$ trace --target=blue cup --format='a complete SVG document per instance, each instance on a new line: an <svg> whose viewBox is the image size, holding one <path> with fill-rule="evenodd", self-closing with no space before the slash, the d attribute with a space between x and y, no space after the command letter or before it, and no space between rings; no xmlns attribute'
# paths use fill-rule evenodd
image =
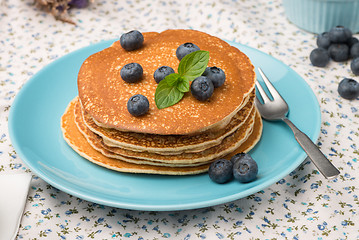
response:
<svg viewBox="0 0 359 240"><path fill-rule="evenodd" d="M359 0L283 0L283 4L287 18L298 27L310 32L316 33L320 33L328 31L332 28L339 25L349 28L354 33L359 32Z"/></svg>

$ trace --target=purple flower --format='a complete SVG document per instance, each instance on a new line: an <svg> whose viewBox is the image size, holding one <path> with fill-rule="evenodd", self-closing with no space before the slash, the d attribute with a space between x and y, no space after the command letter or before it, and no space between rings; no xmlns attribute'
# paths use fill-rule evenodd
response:
<svg viewBox="0 0 359 240"><path fill-rule="evenodd" d="M77 8L83 8L87 7L89 3L88 0L71 0L69 3L69 5Z"/></svg>

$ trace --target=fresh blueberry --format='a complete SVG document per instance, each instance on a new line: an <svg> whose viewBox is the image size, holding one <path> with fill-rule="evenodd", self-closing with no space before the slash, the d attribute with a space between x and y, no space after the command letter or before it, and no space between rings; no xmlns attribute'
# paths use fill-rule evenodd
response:
<svg viewBox="0 0 359 240"><path fill-rule="evenodd" d="M355 43L350 49L350 55L353 59L359 57L359 43Z"/></svg>
<svg viewBox="0 0 359 240"><path fill-rule="evenodd" d="M353 59L351 63L351 71L354 73L352 74L359 75L359 57L358 57L354 59Z"/></svg>
<svg viewBox="0 0 359 240"><path fill-rule="evenodd" d="M194 97L198 100L200 101L204 101L208 99L212 96L214 89L213 82L206 77L204 76L200 76L193 80L193 81L191 85L191 92Z"/></svg>
<svg viewBox="0 0 359 240"><path fill-rule="evenodd" d="M345 43L352 37L352 33L349 29L342 26L337 26L333 28L329 31L329 37L331 42L334 43Z"/></svg>
<svg viewBox="0 0 359 240"><path fill-rule="evenodd" d="M141 65L137 63L128 63L130 64L126 64L120 71L120 75L124 81L128 82L129 83L133 83L137 82L142 78L143 74L143 69Z"/></svg>
<svg viewBox="0 0 359 240"><path fill-rule="evenodd" d="M358 97L359 95L359 83L353 79L345 78L339 83L338 88L338 92L340 96L346 99L351 100L352 100Z"/></svg>
<svg viewBox="0 0 359 240"><path fill-rule="evenodd" d="M133 30L129 32L124 34L120 37L120 43L123 48L128 51L132 51L138 49L143 45L144 39L142 33L136 30Z"/></svg>
<svg viewBox="0 0 359 240"><path fill-rule="evenodd" d="M225 74L223 70L215 66L213 67L207 67L202 75L205 76L211 80L215 88L222 86L224 83L226 78Z"/></svg>
<svg viewBox="0 0 359 240"><path fill-rule="evenodd" d="M359 40L357 38L353 37L352 37L348 40L347 44L349 47L350 49L354 44L359 43Z"/></svg>
<svg viewBox="0 0 359 240"><path fill-rule="evenodd" d="M329 55L327 50L323 48L317 48L313 50L312 51L310 54L310 60L313 65L319 67L324 67L329 63L330 59Z"/></svg>
<svg viewBox="0 0 359 240"><path fill-rule="evenodd" d="M177 58L180 60L185 56L190 53L200 50L200 48L196 45L192 43L184 43L177 48L176 53Z"/></svg>
<svg viewBox="0 0 359 240"><path fill-rule="evenodd" d="M322 33L317 36L317 40L316 42L318 47L321 48L328 49L331 43L329 36L329 33L328 32L324 32Z"/></svg>
<svg viewBox="0 0 359 240"><path fill-rule="evenodd" d="M131 115L136 116L136 117L141 116L147 113L149 109L149 103L148 98L140 94L136 94L129 98L128 102L127 103L127 107L128 111Z"/></svg>
<svg viewBox="0 0 359 240"><path fill-rule="evenodd" d="M210 165L208 173L211 180L217 183L225 183L232 179L233 175L233 165L231 161L224 159L219 159L215 161Z"/></svg>
<svg viewBox="0 0 359 240"><path fill-rule="evenodd" d="M233 162L235 162L233 166L233 174L234 178L240 182L244 183L252 181L255 179L258 173L258 166L257 164L249 154L244 154L243 156L238 159Z"/></svg>
<svg viewBox="0 0 359 240"><path fill-rule="evenodd" d="M243 158L246 154L247 153L239 153L235 155L230 159L233 165L239 160Z"/></svg>
<svg viewBox="0 0 359 240"><path fill-rule="evenodd" d="M162 66L158 68L154 73L154 75L153 75L156 82L157 83L158 83L163 80L166 76L170 74L175 73L175 72L171 67L167 66Z"/></svg>
<svg viewBox="0 0 359 240"><path fill-rule="evenodd" d="M329 55L334 61L339 62L347 61L349 58L349 47L345 44L331 44L328 50L329 54Z"/></svg>

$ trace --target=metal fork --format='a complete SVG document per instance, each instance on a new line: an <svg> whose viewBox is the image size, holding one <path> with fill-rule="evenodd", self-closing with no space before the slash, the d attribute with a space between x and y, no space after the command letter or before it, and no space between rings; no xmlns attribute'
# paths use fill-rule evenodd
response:
<svg viewBox="0 0 359 240"><path fill-rule="evenodd" d="M331 163L311 140L308 136L298 129L287 117L289 109L288 105L271 83L263 72L259 67L258 69L260 74L268 90L272 96L273 100L270 99L260 84L256 80L256 86L258 91L262 97L263 103L259 102L258 95L255 100L255 103L262 117L267 120L281 120L285 122L292 130L297 141L315 165L325 178L330 179L337 177L340 173L338 169Z"/></svg>

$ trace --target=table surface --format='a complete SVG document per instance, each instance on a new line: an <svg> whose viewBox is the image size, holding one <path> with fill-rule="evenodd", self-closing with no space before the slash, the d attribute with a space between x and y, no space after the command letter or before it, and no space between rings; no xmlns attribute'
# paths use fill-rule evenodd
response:
<svg viewBox="0 0 359 240"><path fill-rule="evenodd" d="M197 29L219 37L247 45L269 54L288 65L305 79L316 95L321 108L322 124L318 144L323 152L341 171L340 176L332 181L326 180L309 160L305 160L295 171L266 189L245 198L217 206L192 210L160 212L138 211L114 208L86 201L58 190L35 176L32 182L24 214L19 230L18 239L176 239L359 239L358 189L359 165L357 144L359 140L358 107L359 99L349 101L339 97L337 90L338 84L345 76L358 80L350 71L350 61L341 63L331 62L326 68L318 68L311 65L308 57L311 50L316 47L316 35L301 30L287 20L280 0L204 1L154 1L150 0L136 1L95 1L86 9L70 9L70 16L77 26L58 21L28 1L1 0L0 5L0 174L31 172L16 154L9 137L7 121L10 107L16 95L26 81L44 66L67 53L99 41L117 38L124 32L134 29L142 31L161 31L174 28Z"/></svg>

